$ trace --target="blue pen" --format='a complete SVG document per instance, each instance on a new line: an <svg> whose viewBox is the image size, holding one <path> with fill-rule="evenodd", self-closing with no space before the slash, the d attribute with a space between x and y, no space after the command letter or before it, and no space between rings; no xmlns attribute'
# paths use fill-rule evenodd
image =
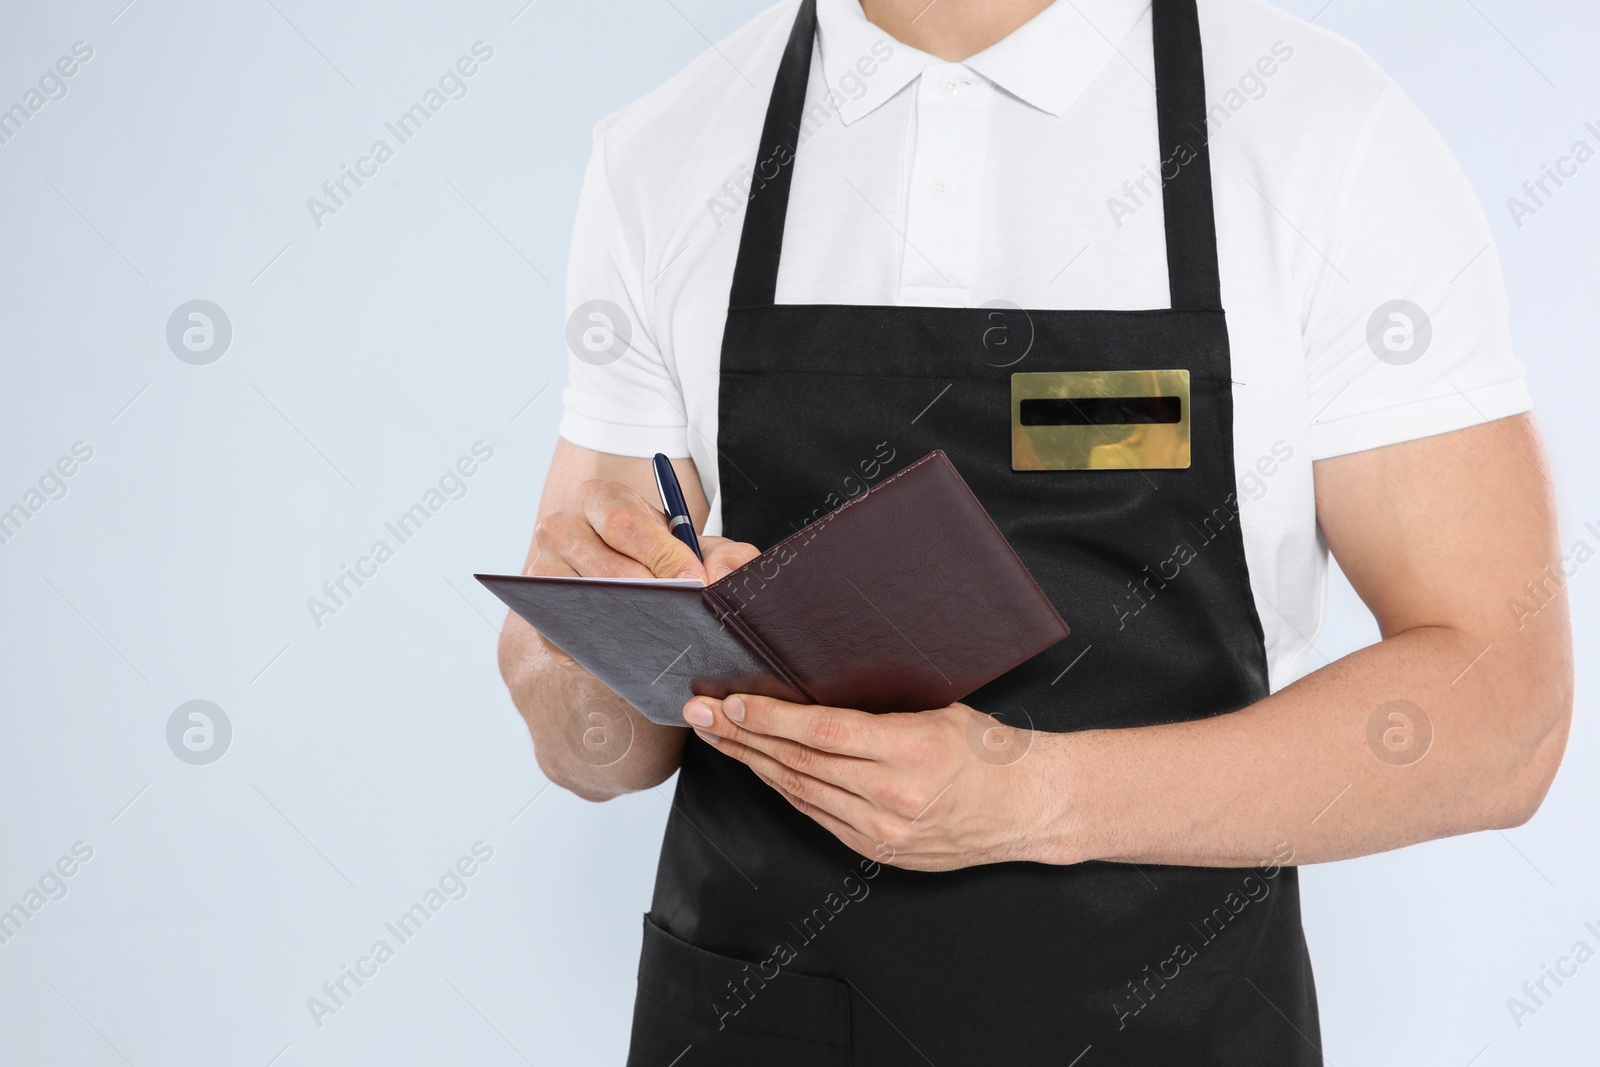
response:
<svg viewBox="0 0 1600 1067"><path fill-rule="evenodd" d="M670 532L692 550L698 559L703 559L685 498L670 461L665 454L657 453L652 460L659 494L669 522Z"/></svg>

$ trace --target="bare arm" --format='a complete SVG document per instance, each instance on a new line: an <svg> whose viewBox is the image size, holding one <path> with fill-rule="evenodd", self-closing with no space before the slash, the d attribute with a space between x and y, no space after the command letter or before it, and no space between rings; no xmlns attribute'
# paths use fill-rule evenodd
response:
<svg viewBox="0 0 1600 1067"><path fill-rule="evenodd" d="M1552 499L1536 430L1525 416L1317 464L1318 514L1332 550L1380 624L1383 639L1240 711L1199 721L1149 727L1024 736L962 704L904 716L802 706L760 697L695 698L684 711L707 742L747 764L789 800L862 854L914 869L940 870L1005 860L1069 863L1091 860L1218 866L1319 862L1373 853L1435 838L1525 822L1542 802L1564 751L1573 695L1572 650ZM1013 761L980 759L971 737L999 738L995 751L1026 753Z"/></svg>
<svg viewBox="0 0 1600 1067"><path fill-rule="evenodd" d="M1567 603L1559 582L1546 581L1545 606L1532 613L1515 611L1513 601L1536 607L1523 585L1560 572L1553 498L1539 437L1530 417L1520 416L1461 431L1321 462L1316 467L1318 514L1332 552L1379 623L1383 640L1333 663L1242 712L1199 722L1063 738L1073 838L1097 858L1228 866L1260 862L1286 842L1301 864L1363 855L1445 836L1524 823L1536 811L1558 768L1567 736L1573 695L1573 667ZM1421 747L1431 723L1431 747Z"/></svg>
<svg viewBox="0 0 1600 1067"><path fill-rule="evenodd" d="M549 779L586 799L598 801L654 786L669 777L678 765L686 730L652 723L538 634L515 613L509 613L499 644L499 666L514 702L529 728L539 766ZM524 569L525 574L627 577L692 577L714 580L756 555L754 547L716 538L701 538L706 561L703 567L689 549L670 535L659 507L650 460L595 452L560 440L542 492L535 533ZM673 461L697 530L703 528L709 510L692 460Z"/></svg>

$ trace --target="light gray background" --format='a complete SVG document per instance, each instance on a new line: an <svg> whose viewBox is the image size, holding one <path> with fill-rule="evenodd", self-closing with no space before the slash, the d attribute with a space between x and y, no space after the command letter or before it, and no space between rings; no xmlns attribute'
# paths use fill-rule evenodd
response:
<svg viewBox="0 0 1600 1067"><path fill-rule="evenodd" d="M605 1064L623 1059L639 933L668 801L664 789L594 807L545 784L493 665L499 607L468 575L520 566L553 438L564 366L563 275L571 218L593 121L654 87L765 5L763 0L459 0L455 4L154 0L5 4L0 9L0 106L9 106L80 39L95 55L0 153L0 509L11 506L80 439L94 455L0 553L0 909L12 905L78 840L94 855L0 953L0 1061L9 1064ZM1600 921L1594 780L1600 756L1582 698L1593 679L1600 563L1573 578L1581 707L1563 773L1533 824L1303 872L1330 1064L1581 1064L1600 1057L1600 962L1590 962L1519 1030L1504 1002ZM1285 0L1284 6L1354 39L1395 76L1437 125L1469 172L1497 232L1515 323L1561 489L1564 546L1600 517L1594 476L1597 160L1519 231L1504 202L1600 120L1600 13L1577 0ZM304 204L480 38L495 52L454 99L320 230ZM305 1005L454 863L481 839L494 851L467 887L319 1029ZM480 439L494 456L338 613L315 627L304 602L375 539ZM197 297L225 308L235 336L221 361L197 367L175 359L164 338L171 311ZM168 716L191 699L215 701L233 724L231 748L206 767L180 762L165 741ZM1314 665L1375 639L1374 626L1339 583Z"/></svg>

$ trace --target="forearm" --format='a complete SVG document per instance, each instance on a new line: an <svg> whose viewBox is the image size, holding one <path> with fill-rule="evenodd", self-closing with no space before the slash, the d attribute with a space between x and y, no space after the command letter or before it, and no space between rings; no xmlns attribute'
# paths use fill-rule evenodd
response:
<svg viewBox="0 0 1600 1067"><path fill-rule="evenodd" d="M531 734L539 767L550 780L587 800L600 801L658 785L677 769L687 730L650 722L581 667L563 665L547 649L530 626L512 614L502 635L499 652L501 671L513 699Z"/></svg>
<svg viewBox="0 0 1600 1067"><path fill-rule="evenodd" d="M1565 626L1564 610L1519 631L1508 628L1486 635L1442 627L1415 628L1347 656L1239 713L1166 726L1046 736L1037 753L1053 803L1055 862L1089 859L1209 866L1248 866L1274 855L1285 842L1301 864L1369 854L1431 839L1524 822L1541 800L1564 748L1571 704L1570 663L1558 652L1566 643L1533 640L1536 628ZM1384 730L1405 728L1387 712L1400 711L1415 721L1412 748L1398 751L1381 742ZM1421 759L1419 742L1431 723L1432 739ZM1378 712L1394 700L1420 707L1421 716L1400 705ZM1381 720L1373 743L1368 731L1375 716Z"/></svg>

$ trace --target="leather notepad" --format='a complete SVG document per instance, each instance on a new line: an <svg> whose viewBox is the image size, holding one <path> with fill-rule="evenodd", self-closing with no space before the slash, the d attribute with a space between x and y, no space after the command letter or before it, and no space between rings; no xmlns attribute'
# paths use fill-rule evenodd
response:
<svg viewBox="0 0 1600 1067"><path fill-rule="evenodd" d="M795 701L890 713L945 707L1068 636L1068 628L945 454L937 450L813 522L717 582L476 575L479 581L551 641L647 717L658 723L682 725L681 708L692 695L760 694Z"/></svg>

